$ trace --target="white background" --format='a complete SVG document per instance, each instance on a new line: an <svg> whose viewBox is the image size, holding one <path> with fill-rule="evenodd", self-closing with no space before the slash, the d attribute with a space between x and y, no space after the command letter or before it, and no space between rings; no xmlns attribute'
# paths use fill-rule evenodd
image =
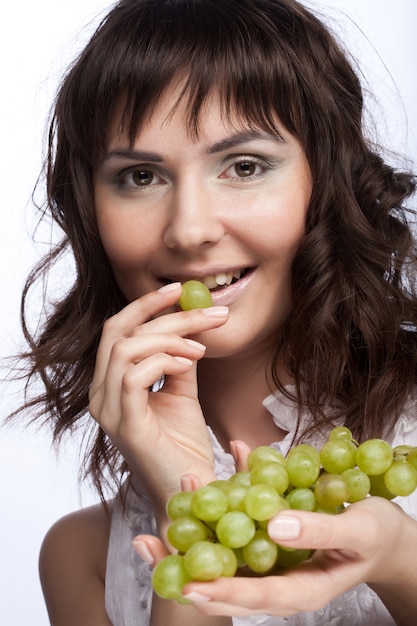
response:
<svg viewBox="0 0 417 626"><path fill-rule="evenodd" d="M64 69L84 44L98 16L111 4L105 0L24 0L9 3L0 25L0 63L2 87L0 124L1 196L0 219L1 291L0 357L10 355L21 341L18 318L20 292L27 272L41 251L31 240L35 220L30 196L41 167L45 123L56 86ZM48 624L37 575L37 558L41 540L49 526L61 515L96 500L96 495L86 489L79 490L77 482L77 441L62 450L58 459L50 447L49 430L23 430L16 425L0 431L0 624L10 626L40 626ZM417 4L412 0L309 0L309 5L320 8L331 18L334 29L343 31L345 44L359 60L371 90L375 93L374 114L381 140L417 161L416 33L417 21ZM0 389L0 419L21 400L18 386L7 384Z"/></svg>

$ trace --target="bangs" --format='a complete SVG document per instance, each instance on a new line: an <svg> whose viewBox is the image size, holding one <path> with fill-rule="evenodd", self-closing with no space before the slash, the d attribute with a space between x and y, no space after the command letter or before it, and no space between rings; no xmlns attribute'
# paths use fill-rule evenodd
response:
<svg viewBox="0 0 417 626"><path fill-rule="evenodd" d="M164 91L177 80L182 88L178 101L186 99L189 130L191 134L198 134L200 113L203 105L212 94L219 97L223 113L228 118L232 113L251 126L255 125L274 133L278 132L273 119L277 117L291 134L298 134L293 120L302 118L298 105L302 101L294 59L299 37L294 37L294 21L289 19L287 4L271 0L268 15L255 0L225 0L130 0L119 4L97 31L86 51L83 67L84 78L77 77L78 84L83 86L86 103L78 90L78 107L85 121L83 137L102 154L105 149L106 133L112 123L117 108L123 103L122 129L133 143L145 118L152 113ZM90 120L85 120L85 111L91 111ZM85 143L83 153L89 150Z"/></svg>
<svg viewBox="0 0 417 626"><path fill-rule="evenodd" d="M199 131L199 119L203 106L212 95L217 98L227 122L239 117L246 125L279 134L274 119L303 145L311 167L325 180L329 171L344 154L345 162L355 143L361 140L362 92L358 79L332 36L316 17L295 0L138 0L123 0L117 4L100 26L64 81L55 110L55 129L66 153L93 169L106 151L107 137L116 120L121 119L121 130L133 144L143 122L153 111L167 88L181 86L178 102L185 99L189 133L195 136Z"/></svg>
<svg viewBox="0 0 417 626"><path fill-rule="evenodd" d="M141 122L150 114L167 88L182 85L177 105L185 99L190 134L199 135L199 118L202 107L214 93L219 99L222 111L227 119L234 113L250 126L256 125L272 132L278 132L274 120L276 113L289 131L293 133L292 115L293 103L288 101L290 93L293 101L297 101L294 89L293 71L288 68L277 67L277 59L282 58L282 52L277 54L274 32L267 40L264 23L262 33L254 21L260 17L255 10L250 31L247 26L248 20L241 24L238 11L233 11L234 1L213 7L211 2L190 2L184 0L162 4L158 11L159 21L150 38L146 41L138 35L136 42L142 45L132 46L132 56L127 63L125 57L116 71L121 79L124 75L125 108L123 118L123 127L132 142L140 129ZM143 31L148 33L150 24L143 24Z"/></svg>

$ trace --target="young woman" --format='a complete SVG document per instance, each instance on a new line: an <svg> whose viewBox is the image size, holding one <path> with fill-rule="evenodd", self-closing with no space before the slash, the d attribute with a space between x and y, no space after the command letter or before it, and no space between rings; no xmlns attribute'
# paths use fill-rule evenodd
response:
<svg viewBox="0 0 417 626"><path fill-rule="evenodd" d="M94 480L104 500L109 483L118 487L114 498L60 520L45 537L40 560L41 578L52 625L195 625L292 624L410 624L417 613L415 558L417 551L417 496L409 496L399 505L374 497L350 506L342 516L284 510L269 523L269 535L283 546L316 548L315 557L284 575L187 584L183 595L194 603L186 606L151 597L151 566L165 555L166 502L173 493L229 475L244 464L249 448L270 443L286 454L296 440L320 445L334 424L347 424L359 441L376 435L392 442L417 445L415 394L417 349L414 242L407 219L407 202L416 188L413 175L391 168L362 133L363 98L359 80L334 38L316 17L295 0L124 0L116 4L64 79L55 104L47 171L48 209L65 234L63 242L30 277L23 298L64 249L71 248L76 262L75 282L47 318L38 336L28 334L31 376L41 375L46 392L26 404L54 422L56 439L78 422L95 428L84 471ZM182 283L191 277L205 282L212 291L214 307L181 312L177 305Z"/></svg>

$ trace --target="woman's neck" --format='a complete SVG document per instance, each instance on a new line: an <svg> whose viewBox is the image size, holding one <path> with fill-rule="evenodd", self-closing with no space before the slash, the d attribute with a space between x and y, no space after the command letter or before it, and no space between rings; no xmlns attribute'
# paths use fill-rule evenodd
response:
<svg viewBox="0 0 417 626"><path fill-rule="evenodd" d="M267 445L275 441L281 440L285 434L274 423L271 415L261 402L272 392L272 387L268 383L268 363L262 362L256 363L253 358L245 358L240 356L232 359L203 359L199 364L199 397L206 420L224 449L229 450L229 442L236 439L244 440L251 448L261 445Z"/></svg>

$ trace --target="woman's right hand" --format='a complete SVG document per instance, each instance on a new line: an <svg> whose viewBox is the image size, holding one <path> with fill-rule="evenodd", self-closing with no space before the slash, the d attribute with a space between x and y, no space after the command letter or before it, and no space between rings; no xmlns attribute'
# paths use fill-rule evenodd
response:
<svg viewBox="0 0 417 626"><path fill-rule="evenodd" d="M196 370L197 361L205 354L205 346L189 338L222 325L227 321L227 308L213 307L201 310L177 311L173 307L181 292L181 285L176 283L150 293L131 303L105 323L97 355L95 371L90 391L90 413L113 442L147 490L157 513L164 510L167 499L179 490L181 476L191 472L208 482L214 478L212 449L204 417L199 403ZM149 391L153 384L163 376L166 380L163 388L157 392Z"/></svg>

